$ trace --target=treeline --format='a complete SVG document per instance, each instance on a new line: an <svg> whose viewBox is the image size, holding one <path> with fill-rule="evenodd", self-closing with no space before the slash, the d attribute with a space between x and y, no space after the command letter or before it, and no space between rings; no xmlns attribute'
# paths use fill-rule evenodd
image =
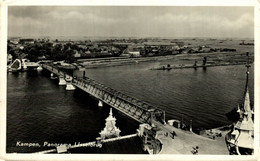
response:
<svg viewBox="0 0 260 161"><path fill-rule="evenodd" d="M72 43L62 44L57 44L54 46L53 47L53 43L47 42L41 43L43 42L37 42L33 44L27 44L21 47L14 47L10 45L8 45L8 53L12 55L13 57L13 59L20 58L25 58L25 57L31 61L37 61L44 58L46 59L50 59L56 61L64 60L70 63L73 62L74 62L75 58L74 57L74 50L76 49L75 45L71 44Z"/></svg>
<svg viewBox="0 0 260 161"><path fill-rule="evenodd" d="M45 41L34 41L34 43L25 43L14 45L9 41L8 44L8 54L11 54L13 57L13 59L20 58L25 58L25 57L31 61L37 61L41 59L47 59L57 61L64 60L69 63L71 63L75 61L75 57L74 56L77 52L81 54L81 57L87 56L96 57L100 57L117 56L121 55L123 51L127 48L126 46L114 45L113 44L113 49L103 48L96 45L98 47L94 47L94 45L93 44L89 46L85 45L81 46L73 43L68 42L66 43L61 43L57 41L53 42Z"/></svg>

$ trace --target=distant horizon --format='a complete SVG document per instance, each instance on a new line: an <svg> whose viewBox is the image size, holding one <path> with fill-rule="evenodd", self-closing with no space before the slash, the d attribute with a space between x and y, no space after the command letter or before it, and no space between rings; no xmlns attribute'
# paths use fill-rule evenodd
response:
<svg viewBox="0 0 260 161"><path fill-rule="evenodd" d="M35 39L40 38L50 38L54 39L63 38L87 38L85 39L92 38L105 38L112 39L110 38L121 39L130 38L145 39L150 38L167 39L192 39L196 38L211 39L247 39L254 40L254 37L187 37L157 37L153 36L147 37L127 36L8 36L8 39L13 38L31 38Z"/></svg>

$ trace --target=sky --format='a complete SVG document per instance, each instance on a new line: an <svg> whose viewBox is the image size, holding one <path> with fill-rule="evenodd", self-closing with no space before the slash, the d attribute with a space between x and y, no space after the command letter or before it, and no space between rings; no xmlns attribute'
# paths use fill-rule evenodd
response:
<svg viewBox="0 0 260 161"><path fill-rule="evenodd" d="M188 7L172 6L168 7L160 6L151 7L147 6L136 6L134 7L128 6L56 6L8 6L8 36L24 36L28 37L33 36L79 36L102 37L179 37L217 37L236 38L254 38L254 7Z"/></svg>

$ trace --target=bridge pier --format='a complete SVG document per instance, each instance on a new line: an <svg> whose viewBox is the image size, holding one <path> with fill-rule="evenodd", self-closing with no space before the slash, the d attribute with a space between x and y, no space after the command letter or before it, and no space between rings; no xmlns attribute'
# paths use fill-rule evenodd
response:
<svg viewBox="0 0 260 161"><path fill-rule="evenodd" d="M103 102L100 100L99 99L98 105L99 107L103 107Z"/></svg>
<svg viewBox="0 0 260 161"><path fill-rule="evenodd" d="M75 90L76 89L74 85L72 83L73 79L72 76L70 76L66 74L65 75L66 89L67 90Z"/></svg>
<svg viewBox="0 0 260 161"><path fill-rule="evenodd" d="M66 90L75 90L76 89L72 84L71 82L67 82L66 85Z"/></svg>
<svg viewBox="0 0 260 161"><path fill-rule="evenodd" d="M63 76L59 76L59 85L66 85L66 82Z"/></svg>
<svg viewBox="0 0 260 161"><path fill-rule="evenodd" d="M43 69L41 65L40 64L37 68L37 71L42 71Z"/></svg>

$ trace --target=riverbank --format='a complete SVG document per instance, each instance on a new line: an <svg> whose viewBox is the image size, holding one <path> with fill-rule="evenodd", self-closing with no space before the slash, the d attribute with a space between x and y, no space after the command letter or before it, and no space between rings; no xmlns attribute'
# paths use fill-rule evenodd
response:
<svg viewBox="0 0 260 161"><path fill-rule="evenodd" d="M228 65L245 64L247 61L247 54L245 53L231 52L217 52L215 53L206 53L188 54L170 55L166 56L146 57L127 58L123 57L110 58L90 59L78 60L78 64L82 66L87 69L94 68L98 68L116 66L120 66L124 65L135 64L145 62L160 62L160 67L165 66L166 68L168 64L172 65L176 65L179 67L177 68L184 66L192 66L196 62L201 65L203 60L206 56L207 60L207 65L210 66L219 66ZM249 58L252 63L254 60L254 55L253 53L249 53Z"/></svg>
<svg viewBox="0 0 260 161"><path fill-rule="evenodd" d="M145 62L159 61L163 61L173 59L173 56L171 55L169 56L163 56L151 57L147 57L129 58L106 58L94 59L90 59L80 60L78 61L80 65L87 69L94 68L110 67L113 66L120 66L124 65L135 64Z"/></svg>
<svg viewBox="0 0 260 161"><path fill-rule="evenodd" d="M173 66L167 65L166 67L164 66L154 67L150 69L153 70L167 70L176 69L191 68L195 68L193 69L199 68L214 67L219 66L223 66L238 65L244 65L247 63L243 62L239 62L233 63L223 62L225 63L214 64L198 65L186 65L182 64L177 66Z"/></svg>

